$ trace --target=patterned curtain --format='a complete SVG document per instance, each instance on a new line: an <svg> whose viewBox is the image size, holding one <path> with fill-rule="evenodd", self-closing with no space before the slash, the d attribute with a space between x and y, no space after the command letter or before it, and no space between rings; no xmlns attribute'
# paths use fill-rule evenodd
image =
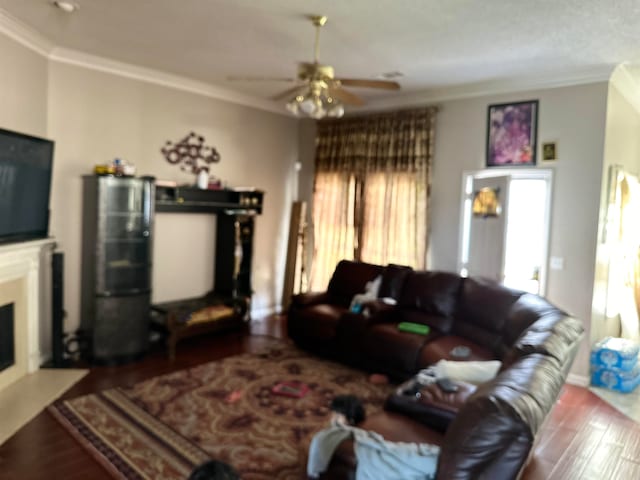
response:
<svg viewBox="0 0 640 480"><path fill-rule="evenodd" d="M314 252L312 266L311 288L318 291L325 288L339 259L354 259L379 264L398 263L424 269L426 260L429 182L433 151L436 107L426 108L319 122L316 153L316 168L313 207Z"/></svg>
<svg viewBox="0 0 640 480"><path fill-rule="evenodd" d="M312 218L312 224L314 235L314 247L310 283L313 291L317 281L325 288L337 263L342 259L355 259L355 232L356 228L354 219L355 179L350 172L323 172L315 177Z"/></svg>

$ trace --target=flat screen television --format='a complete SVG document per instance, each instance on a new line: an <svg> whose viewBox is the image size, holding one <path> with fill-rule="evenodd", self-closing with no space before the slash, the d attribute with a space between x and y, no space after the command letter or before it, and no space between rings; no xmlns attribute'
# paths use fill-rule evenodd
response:
<svg viewBox="0 0 640 480"><path fill-rule="evenodd" d="M18 242L48 237L49 203L54 145L52 141L11 131L0 129L0 243Z"/></svg>

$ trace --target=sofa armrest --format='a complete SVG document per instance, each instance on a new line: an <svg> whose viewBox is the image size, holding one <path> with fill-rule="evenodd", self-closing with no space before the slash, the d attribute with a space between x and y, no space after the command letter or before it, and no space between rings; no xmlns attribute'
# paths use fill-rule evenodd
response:
<svg viewBox="0 0 640 480"><path fill-rule="evenodd" d="M325 303L332 303L330 293L326 292L310 292L297 294L292 297L292 307L305 307Z"/></svg>

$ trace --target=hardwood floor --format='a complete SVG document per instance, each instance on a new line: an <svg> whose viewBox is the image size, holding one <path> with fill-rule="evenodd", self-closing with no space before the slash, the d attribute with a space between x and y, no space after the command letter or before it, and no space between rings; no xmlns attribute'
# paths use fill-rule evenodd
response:
<svg viewBox="0 0 640 480"><path fill-rule="evenodd" d="M640 426L584 388L566 385L558 402L542 431L532 459L523 476L525 480L556 479L598 479L623 480L640 478ZM157 348L139 362L117 367L95 367L86 377L64 394L62 398L69 398L117 386L132 384L148 378L232 355L259 349L267 343L269 336L285 338L285 319L279 315L252 322L249 334L240 332L189 339L178 344L176 361L172 364L168 361L165 350ZM46 412L42 412L0 447L0 479L23 480L55 479L76 480L99 480L111 478L61 426Z"/></svg>

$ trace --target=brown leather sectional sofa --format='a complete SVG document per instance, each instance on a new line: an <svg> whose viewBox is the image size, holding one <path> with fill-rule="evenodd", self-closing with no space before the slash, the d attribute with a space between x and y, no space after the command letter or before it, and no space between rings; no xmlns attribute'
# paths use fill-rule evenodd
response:
<svg viewBox="0 0 640 480"><path fill-rule="evenodd" d="M466 360L502 360L501 370L493 380L479 386L468 398L458 399L457 411L444 422L431 422L409 408L401 414L389 411L370 416L361 427L379 432L388 440L426 442L441 445L437 479L516 479L526 464L537 433L556 400L567 376L583 334L582 323L536 295L510 289L485 279L464 278L450 272L415 271L407 267L390 265L386 267L342 260L337 266L326 292L302 294L294 297L288 313L288 334L302 348L378 373L385 373L397 380L404 380L441 359L458 360L451 352L455 346L467 346L472 354ZM353 296L364 291L365 284L379 275L383 277L378 297L391 297L398 302L393 306L377 301L367 307L368 315L351 313L348 306ZM345 441L337 451L326 479L352 478L355 465L352 445ZM426 335L398 331L400 321L429 325L431 331Z"/></svg>

